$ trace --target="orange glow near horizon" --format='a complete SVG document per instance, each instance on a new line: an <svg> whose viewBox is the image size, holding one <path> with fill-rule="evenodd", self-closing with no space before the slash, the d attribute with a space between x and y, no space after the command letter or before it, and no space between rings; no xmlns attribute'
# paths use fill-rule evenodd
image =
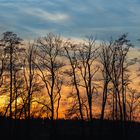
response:
<svg viewBox="0 0 140 140"><path fill-rule="evenodd" d="M61 99L61 103L59 109L59 118L65 118L65 112L67 108L68 107L70 102L69 103L69 99L67 99L67 97L71 91L71 87L65 86L63 86L61 93L62 97ZM139 78L137 75L136 71L138 70L139 66L140 65L136 64L129 67L129 68L131 72L130 71L131 76L130 74L130 79L132 79L132 83L130 84L132 88L136 89L139 93L140 91L139 87L140 83ZM100 105L99 103L102 101L98 101L98 103L97 103L96 99L93 99L93 113L94 117L99 116L100 114L100 109L101 111ZM139 57L139 51L138 53L137 48L133 49L131 49L129 53L129 56L127 56L131 59L136 58L134 57ZM1 111L2 109L7 103L7 96L5 95L1 95L0 98L0 107ZM97 74L95 78L97 77L98 79L100 76L100 74ZM136 115L140 118L140 112ZM37 106L36 105L39 107L37 104L33 103L33 106ZM43 117L46 115L44 114L41 116ZM45 91L42 92L45 93ZM43 95L42 99L44 97ZM108 112L108 110L105 111Z"/></svg>

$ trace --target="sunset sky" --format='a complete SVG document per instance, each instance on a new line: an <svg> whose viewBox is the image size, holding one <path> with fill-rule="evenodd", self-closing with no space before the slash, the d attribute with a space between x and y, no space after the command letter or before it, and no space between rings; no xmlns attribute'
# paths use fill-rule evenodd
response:
<svg viewBox="0 0 140 140"><path fill-rule="evenodd" d="M99 41L96 42L99 47L100 42L101 44L100 40L109 40L111 36L115 39L120 36L124 33L128 33L128 37L135 46L136 48L131 48L128 54L128 60L132 60L137 57L140 58L140 48L138 48L140 45L140 41L137 40L140 39L140 0L0 0L0 34L6 31L12 31L25 40L25 46L27 46L28 40L32 40L42 36L46 35L51 32L54 33L59 34L65 38L71 38L81 42L81 40L87 35L94 35ZM130 79L132 82L130 87L134 88L140 91L139 85L140 85L138 74L139 62L136 63L136 64L129 67L131 74ZM67 107L70 103L70 98L68 101L67 96L73 89L68 88L70 87L63 86L62 93L68 93L66 94L62 94L62 102L60 105L60 112L59 117L64 117L64 112ZM93 109L95 114L100 112L101 106L101 96L99 96L99 100L94 101L94 105ZM1 96L0 105L7 105L7 100L9 104L9 99L5 96ZM101 79L101 73L98 73L98 76L96 73L95 79ZM98 92L102 93L101 88ZM42 96L43 98L46 96Z"/></svg>
<svg viewBox="0 0 140 140"><path fill-rule="evenodd" d="M111 36L117 36L123 33L129 33L129 37L130 37L132 41L136 43L138 38L140 38L140 0L0 0L0 32L8 30L18 33L21 37L26 38L33 38L47 34L49 32L53 32L67 37L71 37L80 38L90 34L96 35L100 39L107 39Z"/></svg>

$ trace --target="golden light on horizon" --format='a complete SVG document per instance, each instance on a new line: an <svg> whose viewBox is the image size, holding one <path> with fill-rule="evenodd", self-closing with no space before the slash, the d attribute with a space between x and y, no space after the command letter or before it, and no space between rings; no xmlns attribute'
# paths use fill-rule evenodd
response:
<svg viewBox="0 0 140 140"><path fill-rule="evenodd" d="M69 94L72 90L72 87L63 85L61 93L61 101L59 109L59 118L64 118L65 116L66 111L69 106L70 106L71 101L70 97L69 99L67 98ZM137 89L138 93L140 91L139 84L140 86L139 77L137 71L139 68L139 64L137 63L129 66L130 73L129 71L130 76L131 81L132 80L131 84L130 84L132 88ZM98 92L99 96L98 99L94 98L93 99L93 113L94 117L99 116L101 111L100 105L101 105L101 98L102 91L100 88ZM130 51L128 55L128 59L133 59L139 57L139 52L137 48L132 48L134 49L130 49ZM35 95L34 99L47 102L47 93L45 89L45 87L42 91L42 95L41 93L40 97L35 94ZM10 97L6 97L10 95L9 94L0 96L0 104L1 108L5 107L5 105L8 105L8 100L6 100ZM38 103L34 103L33 101L32 106L32 110L35 111L35 109L38 109L42 107L42 105L38 105ZM100 79L102 77L100 71L95 75L95 79ZM83 93L84 95L84 91L81 87L80 91L82 96ZM46 115L44 112L41 117L45 117ZM95 62L94 65L99 65L98 62ZM98 83L98 85L102 86L100 82L96 82ZM35 116L38 117L38 113L37 112ZM20 99L19 98L18 103L20 103ZM138 117L140 114L139 112ZM108 112L108 110L105 111ZM65 68L67 68L66 66Z"/></svg>

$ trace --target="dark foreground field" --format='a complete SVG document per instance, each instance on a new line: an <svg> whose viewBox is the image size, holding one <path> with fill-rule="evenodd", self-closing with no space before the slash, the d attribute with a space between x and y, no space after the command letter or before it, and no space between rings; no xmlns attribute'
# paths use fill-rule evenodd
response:
<svg viewBox="0 0 140 140"><path fill-rule="evenodd" d="M130 122L123 124L120 122L107 121L107 120L102 122L102 123L98 120L93 120L93 122L83 122L76 120L59 120L51 122L50 120L33 119L29 121L21 120L16 120L9 121L11 120L1 118L0 121L0 139L4 140L7 139L11 139L24 140L28 139L32 140L52 140L50 139L57 140L57 139L64 140L77 140L81 139L90 140L90 139L97 140L119 140L123 139L130 140L139 140L140 138L140 123Z"/></svg>

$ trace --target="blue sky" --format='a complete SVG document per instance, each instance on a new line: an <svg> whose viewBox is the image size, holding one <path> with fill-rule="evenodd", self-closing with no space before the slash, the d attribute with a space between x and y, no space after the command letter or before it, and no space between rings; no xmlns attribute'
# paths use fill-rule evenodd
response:
<svg viewBox="0 0 140 140"><path fill-rule="evenodd" d="M102 39L107 39L111 36L117 36L123 33L129 33L129 37L131 37L134 41L140 38L140 0L0 0L0 32L3 32L9 30L14 32L18 34L22 37L27 39L30 38L35 38L39 36L43 36L49 32L52 32L63 35L62 36L79 38L92 34L96 36L97 38Z"/></svg>

